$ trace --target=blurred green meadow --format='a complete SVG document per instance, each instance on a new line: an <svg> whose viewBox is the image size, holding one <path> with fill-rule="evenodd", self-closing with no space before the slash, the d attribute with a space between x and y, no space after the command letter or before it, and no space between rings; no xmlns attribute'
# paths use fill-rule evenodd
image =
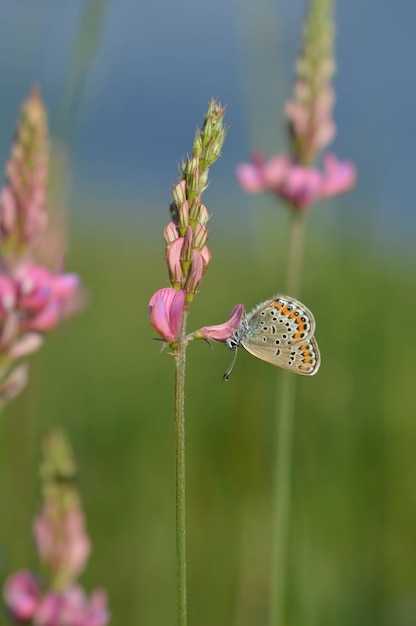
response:
<svg viewBox="0 0 416 626"><path fill-rule="evenodd" d="M415 343L411 321L416 307L414 259L368 244L365 237L342 236L336 223L318 216L331 208L318 208L309 221L301 298L314 313L323 363L317 377L297 377L287 626L414 626L416 615L416 426ZM173 401L173 358L161 346L148 322L147 307L152 292L168 284L160 229L143 229L137 224L115 230L91 221L72 225L67 269L80 273L89 297L86 309L47 339L44 347L31 361L30 385L0 418L0 577L22 567L38 568L30 527L39 502L38 467L41 435L58 424L69 434L78 463L78 480L94 548L82 580L87 590L100 586L108 591L113 624L157 626L175 623L175 522ZM271 533L271 479L275 441L274 405L281 372L241 350L228 384L221 380L232 356L225 346L194 342L188 349L186 392L189 623L201 626L263 626L267 621ZM237 301L249 309L285 287L287 220L283 208L263 213L255 234L221 233L222 211L214 207L210 245L214 257L190 313L189 330L224 321Z"/></svg>

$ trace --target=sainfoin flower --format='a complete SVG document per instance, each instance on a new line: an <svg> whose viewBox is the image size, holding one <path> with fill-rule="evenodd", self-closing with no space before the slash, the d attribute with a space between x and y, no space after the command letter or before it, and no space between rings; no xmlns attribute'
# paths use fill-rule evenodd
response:
<svg viewBox="0 0 416 626"><path fill-rule="evenodd" d="M73 480L76 470L70 447L63 434L56 431L44 439L44 455L40 472L43 480L43 501L40 512L34 522L34 533L39 556L43 567L43 575L41 580L26 570L18 571L7 579L3 589L3 595L6 606L15 622L29 624L36 626L105 626L109 619L106 593L101 590L95 590L89 598L82 587L77 584L76 580L84 567L90 551L90 541L86 532L83 512L80 497Z"/></svg>
<svg viewBox="0 0 416 626"><path fill-rule="evenodd" d="M105 626L108 622L110 617L107 605L107 597L105 592L101 590L95 590L89 599L80 585L73 585L62 591L49 591L44 593L38 580L30 571L22 570L9 577L6 581L3 594L5 603L14 621L18 623L27 623L31 621L36 626Z"/></svg>
<svg viewBox="0 0 416 626"><path fill-rule="evenodd" d="M179 333L183 310L185 303L186 293L182 290L176 290L172 288L163 288L156 292L152 297L149 304L149 312L151 325L161 336L167 343L174 343L177 339Z"/></svg>
<svg viewBox="0 0 416 626"><path fill-rule="evenodd" d="M66 306L71 298L75 293L79 285L79 278L74 274L54 274L42 266L27 264L17 270L16 285L18 296L18 307L24 314L22 321L22 327L27 330L42 332L48 331L55 327L65 313Z"/></svg>
<svg viewBox="0 0 416 626"><path fill-rule="evenodd" d="M229 319L224 323L217 325L206 326L192 333L189 338L211 340L222 342L226 342L235 332L238 328L244 314L244 306L241 304L237 304L232 310Z"/></svg>
<svg viewBox="0 0 416 626"><path fill-rule="evenodd" d="M52 592L48 592L40 601L34 616L34 626L105 626L108 622L110 616L107 607L107 598L105 592L96 590L89 600L82 588L78 585L74 585L62 593Z"/></svg>
<svg viewBox="0 0 416 626"><path fill-rule="evenodd" d="M6 166L6 181L0 192L0 375L0 407L20 392L26 384L28 368L17 361L40 347L43 334L51 330L65 317L76 310L80 303L79 280L76 275L52 271L39 263L45 236L51 235L46 230L48 226L47 193L49 162L49 146L47 116L39 88L34 88L23 106L9 160ZM62 256L62 237L57 236L57 258L51 259L51 265L56 267Z"/></svg>
<svg viewBox="0 0 416 626"><path fill-rule="evenodd" d="M32 619L40 602L40 590L38 581L30 571L23 570L15 573L6 580L3 591L3 595L5 603L13 618L17 621L24 621Z"/></svg>
<svg viewBox="0 0 416 626"><path fill-rule="evenodd" d="M52 572L62 582L75 580L83 570L91 549L90 541L85 529L84 514L76 501L66 511L60 512L58 508L59 504L52 501L48 501L43 504L41 512L35 519L33 529L40 560L48 571Z"/></svg>
<svg viewBox="0 0 416 626"><path fill-rule="evenodd" d="M321 200L347 192L356 184L356 167L351 161L341 161L333 154L327 154L323 160L323 169L298 165L287 156L279 155L267 160L257 151L252 163L245 163L237 166L236 172L238 181L242 189L250 193L269 191L275 193L299 210L304 210Z"/></svg>

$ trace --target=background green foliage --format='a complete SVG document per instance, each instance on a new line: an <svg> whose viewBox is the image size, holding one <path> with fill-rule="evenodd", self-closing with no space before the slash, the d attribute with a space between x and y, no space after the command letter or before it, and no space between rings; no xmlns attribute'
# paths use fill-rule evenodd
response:
<svg viewBox="0 0 416 626"><path fill-rule="evenodd" d="M309 221L302 299L315 313L323 366L316 378L298 377L294 453L293 512L291 530L288 626L367 626L372 625L413 626L416 607L415 529L416 409L413 319L416 303L414 262L355 238L342 237L329 216L333 208L317 208ZM175 623L174 447L173 442L173 361L167 350L161 353L148 322L147 303L153 291L167 284L160 230L155 227L144 234L136 224L116 231L85 224L81 228L74 225L67 267L80 273L90 295L87 309L46 341L45 347L32 361L30 386L0 419L0 577L20 567L37 567L30 529L40 494L37 474L40 436L55 424L63 425L70 436L79 466L79 480L94 551L82 580L88 589L101 585L108 590L114 624L156 626ZM189 620L199 626L264 626L267 608L271 527L271 475L274 450L274 409L279 371L241 351L228 385L220 380L232 357L224 346L196 342L188 349L187 404L187 461ZM262 220L250 239L237 230L220 235L225 213L213 206L212 262L190 314L189 330L225 320L234 304L243 301L247 309L274 294L284 285L287 221L283 208L252 208Z"/></svg>

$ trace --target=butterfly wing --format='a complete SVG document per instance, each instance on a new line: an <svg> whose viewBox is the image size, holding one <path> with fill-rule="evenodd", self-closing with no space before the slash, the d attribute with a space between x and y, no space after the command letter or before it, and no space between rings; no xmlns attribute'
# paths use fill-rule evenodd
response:
<svg viewBox="0 0 416 626"><path fill-rule="evenodd" d="M283 295L277 295L273 299L259 305L247 316L248 330L241 338L241 343L246 350L258 358L287 370L304 375L313 375L318 371L320 363L320 355L317 343L313 336L315 329L315 320L310 310L297 300Z"/></svg>

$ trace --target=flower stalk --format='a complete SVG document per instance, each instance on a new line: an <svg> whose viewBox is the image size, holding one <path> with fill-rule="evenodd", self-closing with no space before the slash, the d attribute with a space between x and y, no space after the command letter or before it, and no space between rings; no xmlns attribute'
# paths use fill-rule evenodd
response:
<svg viewBox="0 0 416 626"><path fill-rule="evenodd" d="M197 293L211 257L207 244L209 233L206 225L209 219L209 214L202 201L202 195L208 184L209 168L220 155L226 134L223 122L225 110L213 99L209 105L202 128L196 131L192 155L181 164L179 172L179 181L172 190L173 200L169 208L171 220L164 230L164 238L166 245L166 259L171 286L157 291L152 297L149 304L150 321L153 327L170 347L175 359L175 401L174 406L176 473L176 537L177 579L177 626L187 626L186 540L186 492L185 393L186 351L189 340L204 337L203 332L187 336L186 326L190 306Z"/></svg>
<svg viewBox="0 0 416 626"><path fill-rule="evenodd" d="M177 561L177 617L178 625L183 626L187 624L187 595L186 572L186 466L185 443L185 380L186 358L186 324L188 312L184 308L175 356L175 446L176 468L176 539Z"/></svg>
<svg viewBox="0 0 416 626"><path fill-rule="evenodd" d="M237 178L243 190L252 193L267 191L282 200L291 212L286 292L298 297L301 283L305 222L307 211L320 201L348 192L356 183L356 168L352 162L339 160L336 155L326 152L321 156L335 136L336 128L333 118L334 91L331 83L335 70L333 50L334 29L332 0L309 0L300 52L296 65L296 75L292 97L287 103L285 108L289 146L288 153L276 155L267 160L259 150L253 154L251 163L240 164L236 169ZM294 416L295 380L285 372L280 372L279 392L276 401L276 447L273 494L274 528L270 591L270 626L282 626L286 623L285 612L287 556L290 521L291 471L293 450L292 439Z"/></svg>

